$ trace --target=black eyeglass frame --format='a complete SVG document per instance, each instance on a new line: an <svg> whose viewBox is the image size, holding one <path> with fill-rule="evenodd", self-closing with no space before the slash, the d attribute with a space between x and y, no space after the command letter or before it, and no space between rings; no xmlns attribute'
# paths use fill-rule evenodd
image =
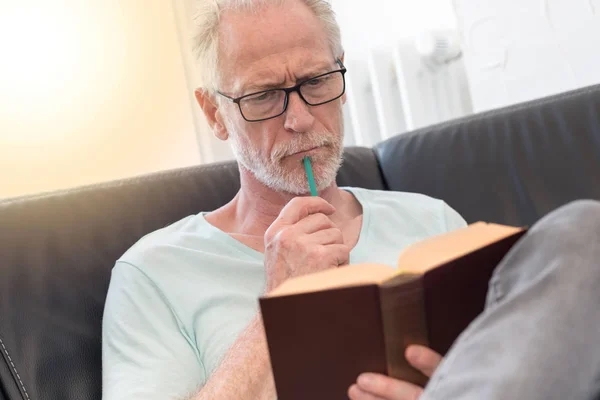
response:
<svg viewBox="0 0 600 400"><path fill-rule="evenodd" d="M300 82L293 87L270 89L252 93L236 98L227 95L219 91L216 92L225 98L238 105L238 107L243 118L248 122L259 122L279 117L286 112L289 102L289 95L294 92L297 92L299 96L304 102L310 106L318 106L332 102L342 97L345 93L346 86L345 75L347 70L340 59L336 59L336 63L342 68L309 78ZM285 93L284 106L282 112L276 115L267 118L257 119L247 119L242 110L240 102L247 97L254 96L264 93L274 91L284 91ZM341 71L343 82L343 88L340 95L332 99L320 103L312 104L303 96L300 90L301 86L310 81L319 78L336 73L340 73Z"/></svg>

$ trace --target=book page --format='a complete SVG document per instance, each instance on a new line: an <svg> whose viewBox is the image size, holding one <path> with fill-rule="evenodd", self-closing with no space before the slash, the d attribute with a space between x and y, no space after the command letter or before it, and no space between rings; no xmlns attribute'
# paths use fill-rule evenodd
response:
<svg viewBox="0 0 600 400"><path fill-rule="evenodd" d="M399 257L398 262L398 274L405 273L423 273L437 266L458 258L486 246L522 231L524 228L519 228L495 224L481 222L477 222L466 227L426 239L410 246L403 251Z"/></svg>
<svg viewBox="0 0 600 400"><path fill-rule="evenodd" d="M265 297L272 297L304 293L313 292L338 288L381 283L395 274L396 269L387 265L366 263L331 269L290 279L266 295Z"/></svg>

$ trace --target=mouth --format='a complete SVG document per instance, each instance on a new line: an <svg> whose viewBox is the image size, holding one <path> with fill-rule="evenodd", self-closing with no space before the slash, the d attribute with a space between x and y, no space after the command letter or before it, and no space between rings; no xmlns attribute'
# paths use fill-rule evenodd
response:
<svg viewBox="0 0 600 400"><path fill-rule="evenodd" d="M323 146L319 146L311 148L305 150L288 155L286 158L291 157L300 157L302 158L316 154Z"/></svg>

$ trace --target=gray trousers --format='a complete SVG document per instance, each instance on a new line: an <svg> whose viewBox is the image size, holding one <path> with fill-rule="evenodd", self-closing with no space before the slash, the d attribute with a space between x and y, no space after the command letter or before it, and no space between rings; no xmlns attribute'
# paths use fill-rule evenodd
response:
<svg viewBox="0 0 600 400"><path fill-rule="evenodd" d="M546 400L551 399L600 399L600 201L577 201L551 213L535 225L509 253L497 268L490 282L486 310L459 337L430 381L420 400L485 400L508 399Z"/></svg>

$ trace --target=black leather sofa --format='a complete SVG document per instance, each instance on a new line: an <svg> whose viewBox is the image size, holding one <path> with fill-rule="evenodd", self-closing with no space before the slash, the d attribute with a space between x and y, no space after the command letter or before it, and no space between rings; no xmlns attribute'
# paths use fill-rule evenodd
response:
<svg viewBox="0 0 600 400"><path fill-rule="evenodd" d="M124 251L145 234L198 211L214 209L231 199L239 186L239 176L234 162L195 167L54 193L0 201L0 400L88 400L101 398L101 318L113 263ZM457 120L393 138L370 149L347 148L344 165L339 175L339 184L377 189L419 192L445 200L470 222L483 220L515 225L530 225L550 211L572 200L583 198L600 199L600 85L549 98Z"/></svg>

